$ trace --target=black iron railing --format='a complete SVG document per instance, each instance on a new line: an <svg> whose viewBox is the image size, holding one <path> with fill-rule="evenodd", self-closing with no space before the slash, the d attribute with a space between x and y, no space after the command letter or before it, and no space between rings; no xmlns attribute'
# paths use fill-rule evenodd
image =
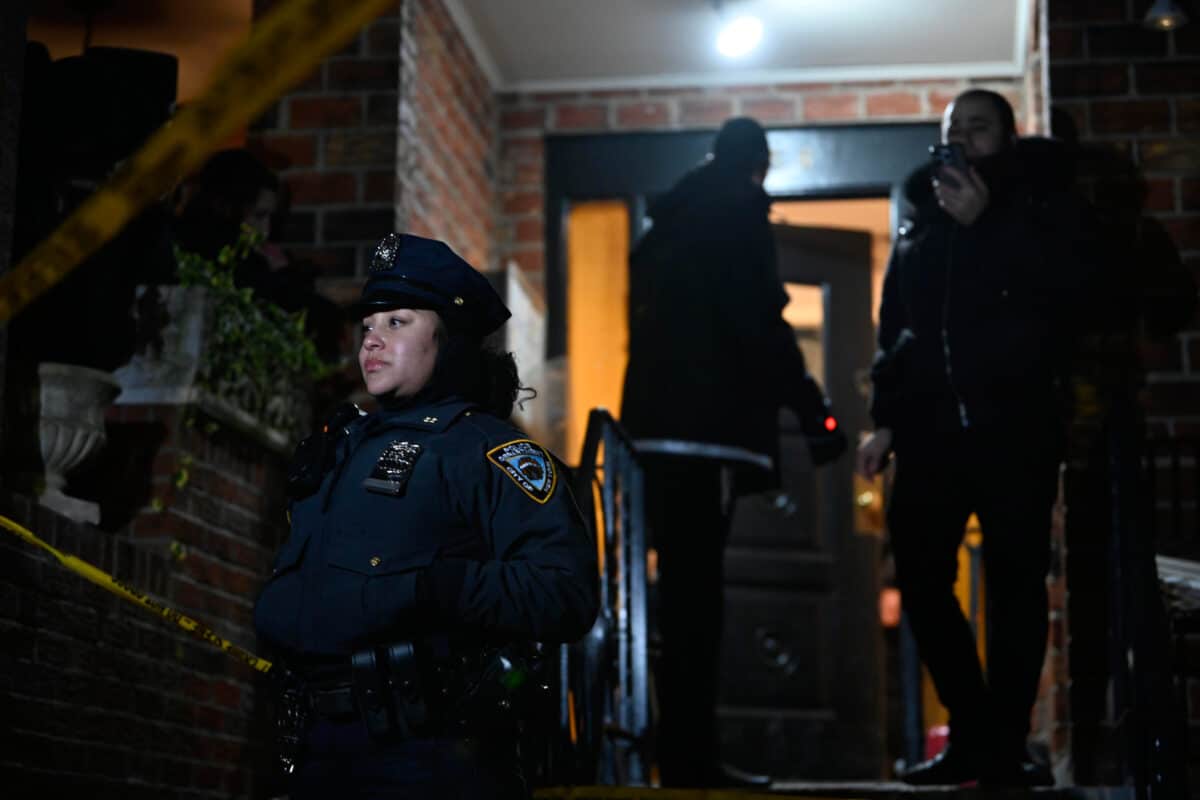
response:
<svg viewBox="0 0 1200 800"><path fill-rule="evenodd" d="M593 409L590 413L581 459L572 483L576 499L597 543L601 563L600 586L601 609L593 628L581 641L560 650L560 724L570 739L566 768L557 770L573 782L619 785L647 785L652 746L652 730L650 706L646 560L647 546L644 518L643 473L633 443L615 419L604 409Z"/></svg>

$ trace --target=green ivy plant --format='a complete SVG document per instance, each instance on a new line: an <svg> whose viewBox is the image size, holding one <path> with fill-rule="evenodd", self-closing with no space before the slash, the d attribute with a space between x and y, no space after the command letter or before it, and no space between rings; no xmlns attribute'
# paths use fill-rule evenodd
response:
<svg viewBox="0 0 1200 800"><path fill-rule="evenodd" d="M245 407L245 400L238 404L246 411L257 416L264 412L269 399L281 393L302 391L335 370L337 365L326 363L320 358L313 340L305 330L305 312L289 313L273 303L254 296L253 289L235 286L234 270L263 239L259 234L245 227L237 242L220 250L215 260L175 248L179 285L205 287L213 304L213 325L206 341L198 376L200 385L217 396L224 396L228 387L249 384L252 391L235 393L236 397L253 397L255 408ZM290 433L297 433L309 420L287 418L276 424Z"/></svg>

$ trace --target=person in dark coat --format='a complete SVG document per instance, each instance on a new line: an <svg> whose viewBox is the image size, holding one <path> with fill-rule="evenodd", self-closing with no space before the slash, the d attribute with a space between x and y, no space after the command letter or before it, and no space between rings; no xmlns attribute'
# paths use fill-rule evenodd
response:
<svg viewBox="0 0 1200 800"><path fill-rule="evenodd" d="M762 187L770 159L763 127L748 117L726 121L715 139L711 159L686 175L649 211L654 225L636 245L630 259L630 342L620 421L635 440L671 439L739 447L778 459L778 409L789 406L800 418L805 432L834 442L833 456L843 441L823 427L832 416L781 313L788 300L778 276L774 241L768 217L770 199ZM656 753L664 786L709 786L728 782L730 770L719 772L714 717L723 611L722 558L732 510L719 464L710 460L646 457L647 523L658 554L661 655L655 674L660 713ZM742 473L733 492L768 488L771 475Z"/></svg>
<svg viewBox="0 0 1200 800"><path fill-rule="evenodd" d="M1048 621L1046 576L1049 565L1051 517L1064 441L1060 382L1072 333L1071 303L1078 303L1095 260L1094 231L1087 206L1073 190L1070 158L1055 141L1018 138L1010 105L997 93L970 89L947 106L942 125L943 142L962 146L966 166L922 166L904 186L911 208L900 230L885 277L880 313L879 353L872 371L874 432L858 449L858 470L869 479L895 454L895 480L887 515L902 603L940 699L949 712L950 744L935 759L903 768L900 778L915 784L983 782L1023 785L1049 782L1049 772L1029 761L1025 744L1044 658ZM982 527L988 630L986 671L979 662L973 633L954 595L958 550L970 513L976 513Z"/></svg>
<svg viewBox="0 0 1200 800"><path fill-rule="evenodd" d="M521 681L537 683L518 669L515 653L528 653L532 645L573 641L590 629L598 608L597 554L556 457L507 422L520 384L511 355L493 352L481 343L511 315L486 279L441 242L408 235L389 235L378 245L361 299L352 312L363 321L359 361L366 387L380 407L367 415L350 406L299 447L289 482L291 532L278 554L254 612L258 634L297 678L315 717L300 733L290 797L526 797L519 759L520 721L494 717L507 706L515 714L524 697L503 694Z"/></svg>
<svg viewBox="0 0 1200 800"><path fill-rule="evenodd" d="M211 156L190 181L190 193L174 225L174 240L180 249L214 260L223 248L235 246L243 235L252 234L260 240L233 266L234 283L239 287L252 289L258 299L270 302L289 312L304 312L306 328L322 357L331 361L341 357L345 324L336 305L316 290L316 265L291 260L272 238L272 225L279 208L281 189L279 178L248 149L234 148L219 151Z"/></svg>

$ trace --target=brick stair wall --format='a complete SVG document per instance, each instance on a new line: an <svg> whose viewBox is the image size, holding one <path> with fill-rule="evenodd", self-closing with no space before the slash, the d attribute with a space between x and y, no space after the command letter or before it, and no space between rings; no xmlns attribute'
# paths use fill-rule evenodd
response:
<svg viewBox="0 0 1200 800"><path fill-rule="evenodd" d="M58 796L77 791L95 797L150 798L212 798L279 794L271 749L271 708L265 678L202 640L74 575L47 554L5 533L0 534L0 733L0 776L10 797ZM109 443L96 461L72 479L67 490L102 504L101 525L76 524L11 491L0 493L0 511L60 550L83 559L160 602L211 627L220 636L255 652L251 610L272 555L285 531L282 457L225 429L206 430L205 419L185 408L116 406L108 414Z"/></svg>

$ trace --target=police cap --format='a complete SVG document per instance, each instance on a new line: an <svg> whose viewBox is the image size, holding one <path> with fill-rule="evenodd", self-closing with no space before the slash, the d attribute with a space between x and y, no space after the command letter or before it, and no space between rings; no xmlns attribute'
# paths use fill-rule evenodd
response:
<svg viewBox="0 0 1200 800"><path fill-rule="evenodd" d="M382 238L375 249L360 299L348 311L354 319L393 308L418 308L436 310L450 329L482 338L501 326L512 315L488 280L443 242L408 234L390 233Z"/></svg>

